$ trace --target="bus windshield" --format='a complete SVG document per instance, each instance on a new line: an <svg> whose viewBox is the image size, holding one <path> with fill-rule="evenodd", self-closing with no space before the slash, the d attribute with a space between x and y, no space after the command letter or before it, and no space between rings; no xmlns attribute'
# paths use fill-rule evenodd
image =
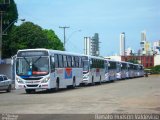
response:
<svg viewBox="0 0 160 120"><path fill-rule="evenodd" d="M89 70L89 61L88 60L84 60L83 63L83 72L88 72Z"/></svg>
<svg viewBox="0 0 160 120"><path fill-rule="evenodd" d="M39 56L37 57L29 57L17 58L16 69L16 71L17 75L24 76L30 76L34 75L32 76L47 75L49 72L49 61L48 57L43 57Z"/></svg>

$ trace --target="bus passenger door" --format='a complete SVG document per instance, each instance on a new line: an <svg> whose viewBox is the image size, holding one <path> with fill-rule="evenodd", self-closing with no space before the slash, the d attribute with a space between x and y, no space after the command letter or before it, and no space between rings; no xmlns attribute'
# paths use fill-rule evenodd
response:
<svg viewBox="0 0 160 120"><path fill-rule="evenodd" d="M55 72L55 65L54 58L55 57L51 56L50 63L50 73L51 85L54 85L55 77L56 79Z"/></svg>

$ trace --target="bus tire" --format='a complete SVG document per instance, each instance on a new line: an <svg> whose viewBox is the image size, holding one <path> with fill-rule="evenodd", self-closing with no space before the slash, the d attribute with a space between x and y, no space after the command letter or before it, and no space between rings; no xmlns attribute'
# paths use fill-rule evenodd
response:
<svg viewBox="0 0 160 120"><path fill-rule="evenodd" d="M94 86L95 85L94 78L92 75L92 81L91 86Z"/></svg>
<svg viewBox="0 0 160 120"><path fill-rule="evenodd" d="M59 78L57 78L56 83L55 91L58 91L59 89Z"/></svg>
<svg viewBox="0 0 160 120"><path fill-rule="evenodd" d="M76 81L75 77L73 77L73 81L72 85L67 86L68 89L74 89L76 86Z"/></svg>
<svg viewBox="0 0 160 120"><path fill-rule="evenodd" d="M102 83L101 76L100 74L100 78L99 85L103 84Z"/></svg>
<svg viewBox="0 0 160 120"><path fill-rule="evenodd" d="M25 89L26 93L29 94L36 92L35 91L35 89Z"/></svg>
<svg viewBox="0 0 160 120"><path fill-rule="evenodd" d="M76 78L74 76L73 81L72 89L73 87L73 90L76 86Z"/></svg>

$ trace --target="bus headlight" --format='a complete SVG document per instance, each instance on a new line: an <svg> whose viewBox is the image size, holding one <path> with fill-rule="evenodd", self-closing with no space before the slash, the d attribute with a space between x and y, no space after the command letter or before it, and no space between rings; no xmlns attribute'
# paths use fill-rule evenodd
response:
<svg viewBox="0 0 160 120"><path fill-rule="evenodd" d="M23 80L19 79L21 78L16 77L16 81L19 83L23 84L24 83Z"/></svg>
<svg viewBox="0 0 160 120"><path fill-rule="evenodd" d="M48 78L44 78L41 82L42 83L47 83L50 79L50 77L46 77Z"/></svg>

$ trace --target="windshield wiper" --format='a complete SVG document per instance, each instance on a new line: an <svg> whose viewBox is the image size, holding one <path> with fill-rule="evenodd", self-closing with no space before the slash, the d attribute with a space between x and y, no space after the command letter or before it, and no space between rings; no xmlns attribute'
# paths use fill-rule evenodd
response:
<svg viewBox="0 0 160 120"><path fill-rule="evenodd" d="M33 63L33 64L37 62L41 57L41 56L37 58Z"/></svg>
<svg viewBox="0 0 160 120"><path fill-rule="evenodd" d="M30 66L30 65L27 59L24 57L25 60L29 66Z"/></svg>

